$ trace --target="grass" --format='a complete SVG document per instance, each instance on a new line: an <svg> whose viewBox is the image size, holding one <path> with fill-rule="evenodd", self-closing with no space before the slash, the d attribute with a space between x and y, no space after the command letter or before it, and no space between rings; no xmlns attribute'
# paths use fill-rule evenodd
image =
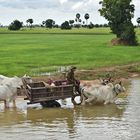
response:
<svg viewBox="0 0 140 140"><path fill-rule="evenodd" d="M88 29L76 29L68 31L58 29L54 29L50 30L38 28L39 29L23 29L20 31L9 31L5 28L0 28L0 74L8 75L9 76L14 75L18 75L18 76L22 75L26 73L31 75L35 73L47 72L55 70L61 66L65 66L74 65L78 67L78 69L94 69L104 67L108 67L117 65L132 64L130 63L140 62L140 47L119 46L113 47L110 46L110 40L115 37L115 36L109 32L111 31L107 28L98 28L90 30ZM140 35L138 35L138 39L140 39Z"/></svg>
<svg viewBox="0 0 140 140"><path fill-rule="evenodd" d="M56 28L50 29L37 27L35 28L31 28L33 29L28 28L24 28L19 31L10 31L6 28L0 28L0 34L10 34L8 33L13 34L27 34L25 33L32 34L108 34L112 31L108 28L95 28L91 30L91 29L82 28L78 29L66 30L61 30L60 28Z"/></svg>

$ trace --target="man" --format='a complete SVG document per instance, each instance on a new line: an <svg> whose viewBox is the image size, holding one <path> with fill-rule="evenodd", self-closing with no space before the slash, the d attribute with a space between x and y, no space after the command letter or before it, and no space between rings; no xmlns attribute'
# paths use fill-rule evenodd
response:
<svg viewBox="0 0 140 140"><path fill-rule="evenodd" d="M76 80L74 74L74 73L76 69L77 68L72 66L68 72L67 74L67 78L68 84L74 84Z"/></svg>
<svg viewBox="0 0 140 140"><path fill-rule="evenodd" d="M80 81L76 79L74 73L76 69L76 67L72 66L67 74L67 80L68 84L73 84L75 86L75 90L80 94L81 94L80 89Z"/></svg>

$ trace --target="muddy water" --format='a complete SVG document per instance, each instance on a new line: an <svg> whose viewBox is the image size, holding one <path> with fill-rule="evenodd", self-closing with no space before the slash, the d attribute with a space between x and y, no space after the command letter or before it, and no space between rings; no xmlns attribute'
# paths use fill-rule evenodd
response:
<svg viewBox="0 0 140 140"><path fill-rule="evenodd" d="M104 106L103 105L89 106L82 106L75 107L71 104L70 100L67 100L67 104L62 106L62 108L56 109L42 109L40 105L36 104L37 105L31 105L27 107L26 102L21 99L17 100L17 109L10 108L5 110L1 103L0 112L0 139L3 140L49 140L47 139L56 140L60 139L63 140L71 139L78 140L86 140L84 139L91 140L140 140L140 79L136 79L131 81L130 85L127 90L128 96L124 98L118 100L117 104L112 104Z"/></svg>

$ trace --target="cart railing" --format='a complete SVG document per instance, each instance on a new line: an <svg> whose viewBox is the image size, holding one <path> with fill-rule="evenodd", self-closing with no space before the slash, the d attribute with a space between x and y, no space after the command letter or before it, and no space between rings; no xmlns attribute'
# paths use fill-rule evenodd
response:
<svg viewBox="0 0 140 140"><path fill-rule="evenodd" d="M33 83L27 84L26 89L26 95L28 100L29 100L31 101L27 104L30 104L37 103L45 101L54 100L64 99L66 98L73 97L75 93L74 90L74 86L72 85L68 85L52 86L46 86L46 83L44 82L35 82Z"/></svg>

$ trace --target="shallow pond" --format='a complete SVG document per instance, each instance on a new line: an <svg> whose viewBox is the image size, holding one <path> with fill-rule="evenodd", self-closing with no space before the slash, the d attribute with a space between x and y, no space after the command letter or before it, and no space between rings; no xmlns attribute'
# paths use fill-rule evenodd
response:
<svg viewBox="0 0 140 140"><path fill-rule="evenodd" d="M140 140L140 79L133 79L128 87L127 91L128 97L118 100L118 104L111 104L104 106L105 105L83 106L74 107L68 98L67 104L62 106L63 107L58 109L48 108L42 109L40 105L31 105L27 107L26 101L22 99L17 99L17 108L4 109L1 102L0 111L0 134L1 140L45 140L49 139L54 140L62 139L61 140L73 139L78 140L86 140L84 139L91 140Z"/></svg>

